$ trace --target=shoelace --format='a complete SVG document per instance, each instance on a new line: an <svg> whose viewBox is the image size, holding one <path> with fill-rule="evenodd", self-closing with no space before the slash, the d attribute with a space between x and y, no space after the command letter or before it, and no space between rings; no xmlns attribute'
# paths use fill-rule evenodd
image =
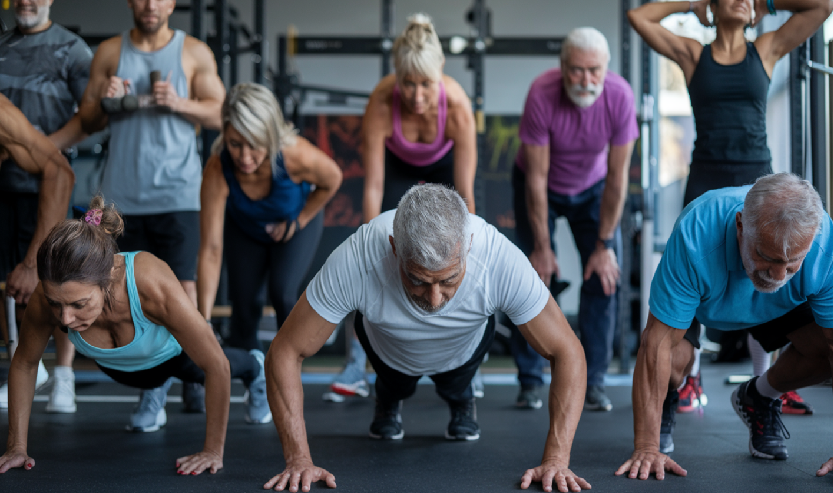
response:
<svg viewBox="0 0 833 493"><path fill-rule="evenodd" d="M780 402L777 398L765 406L752 410L755 416L755 420L757 425L756 433L766 436L781 436L786 439L790 439L790 435L781 418L780 407Z"/></svg>

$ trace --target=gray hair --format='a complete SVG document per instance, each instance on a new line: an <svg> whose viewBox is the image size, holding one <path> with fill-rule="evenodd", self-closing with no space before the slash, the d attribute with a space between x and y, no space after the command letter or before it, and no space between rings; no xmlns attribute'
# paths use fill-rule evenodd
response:
<svg viewBox="0 0 833 493"><path fill-rule="evenodd" d="M222 123L220 136L214 142L211 150L212 154L219 154L224 146L224 132L229 124L242 135L248 143L255 147L267 149L274 173L275 159L283 147L294 144L296 137L296 132L292 124L285 122L277 100L269 89L259 84L251 83L239 83L232 87L227 94L222 107L221 113Z"/></svg>
<svg viewBox="0 0 833 493"><path fill-rule="evenodd" d="M794 174L784 172L760 177L746 196L742 213L742 221L744 229L744 236L757 239L757 233L762 230L771 232L776 239L781 241L784 254L789 257L791 247L815 237L820 227L824 214L821 198L810 182Z"/></svg>
<svg viewBox="0 0 833 493"><path fill-rule="evenodd" d="M434 271L448 267L455 261L463 261L464 255L466 228L469 214L465 202L455 190L439 184L414 185L400 200L393 222L393 240L400 265L405 265L411 262L426 269Z"/></svg>
<svg viewBox="0 0 833 493"><path fill-rule="evenodd" d="M425 76L432 80L437 81L442 77L442 68L445 59L443 53L441 43L429 16L423 13L417 13L408 17L408 25L395 41L392 48L394 63L394 67L397 77L413 74Z"/></svg>
<svg viewBox="0 0 833 493"><path fill-rule="evenodd" d="M606 58L606 62L610 62L610 52L609 45L604 35L598 30L592 27L580 27L574 29L568 34L561 47L560 59L562 64L568 60L572 50L576 49L584 51L593 51L603 54Z"/></svg>

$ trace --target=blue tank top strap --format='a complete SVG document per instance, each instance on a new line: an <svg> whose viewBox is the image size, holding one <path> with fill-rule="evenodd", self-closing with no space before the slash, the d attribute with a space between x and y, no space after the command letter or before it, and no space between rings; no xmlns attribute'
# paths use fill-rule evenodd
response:
<svg viewBox="0 0 833 493"><path fill-rule="evenodd" d="M273 169L270 191L266 197L256 200L252 199L246 195L235 175L233 161L227 149L223 149L220 156L222 170L229 189L229 194L226 205L227 220L231 219L247 234L254 239L262 242L273 243L272 238L267 234L265 229L266 225L278 222L290 221L297 218L304 206L312 186L307 182L296 183L292 181L286 169L283 157L280 153L276 156Z"/></svg>

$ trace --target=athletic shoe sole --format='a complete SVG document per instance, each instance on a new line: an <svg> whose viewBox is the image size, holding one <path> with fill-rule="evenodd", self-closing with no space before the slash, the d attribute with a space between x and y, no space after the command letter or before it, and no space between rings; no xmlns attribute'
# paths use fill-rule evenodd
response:
<svg viewBox="0 0 833 493"><path fill-rule="evenodd" d="M263 424L270 423L272 420L272 416L271 411L270 413L259 420L253 420L249 415L245 416L245 421L250 424Z"/></svg>
<svg viewBox="0 0 833 493"><path fill-rule="evenodd" d="M336 403L340 403L345 401L346 397L338 394L334 392L325 392L322 396L323 400Z"/></svg>
<svg viewBox="0 0 833 493"><path fill-rule="evenodd" d="M45 411L52 414L71 414L76 413L77 409L77 405L73 404L72 406L54 406L50 404L47 404Z"/></svg>
<svg viewBox="0 0 833 493"><path fill-rule="evenodd" d="M332 392L340 395L349 397L353 396L368 397L369 395L369 390L366 386L362 386L355 384L347 384L333 383L330 388Z"/></svg>
<svg viewBox="0 0 833 493"><path fill-rule="evenodd" d="M167 414L163 412L161 421L158 419L156 424L146 427L135 427L131 425L127 425L126 428L127 431L137 433L148 433L157 431L163 427L167 424Z"/></svg>
<svg viewBox="0 0 833 493"><path fill-rule="evenodd" d="M404 431L400 431L398 434L390 436L385 436L374 434L373 432L369 432L369 436L374 439L381 440L399 440L403 438L404 436Z"/></svg>
<svg viewBox="0 0 833 493"><path fill-rule="evenodd" d="M450 435L447 430L445 433L445 437L447 440L460 441L469 441L478 440L480 436L479 432L475 435L465 435L461 436L457 435L458 436Z"/></svg>

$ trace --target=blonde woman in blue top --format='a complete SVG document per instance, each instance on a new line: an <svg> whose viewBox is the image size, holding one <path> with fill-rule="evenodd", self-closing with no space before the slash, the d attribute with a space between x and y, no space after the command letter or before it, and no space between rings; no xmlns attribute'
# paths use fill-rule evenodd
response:
<svg viewBox="0 0 833 493"><path fill-rule="evenodd" d="M9 434L6 453L0 458L0 474L14 467L34 468L35 460L27 454L27 431L34 393L38 364L53 330L60 329L68 333L78 352L95 360L102 371L119 383L145 389L160 387L173 376L185 382L204 383L206 390L206 437L203 450L179 458L176 463L178 474L198 474L207 470L214 473L223 467L223 454L230 402L230 377L241 378L249 390L247 421L266 422L271 420L266 394L262 353L220 348L211 328L204 321L168 265L146 251L119 254L115 239L123 229L122 219L113 206L105 207L101 196L94 199L87 214L81 219L65 220L52 229L38 250L37 263L39 283L29 302L23 322L27 329L23 333L9 372ZM165 423L164 406L160 412L160 425Z"/></svg>

